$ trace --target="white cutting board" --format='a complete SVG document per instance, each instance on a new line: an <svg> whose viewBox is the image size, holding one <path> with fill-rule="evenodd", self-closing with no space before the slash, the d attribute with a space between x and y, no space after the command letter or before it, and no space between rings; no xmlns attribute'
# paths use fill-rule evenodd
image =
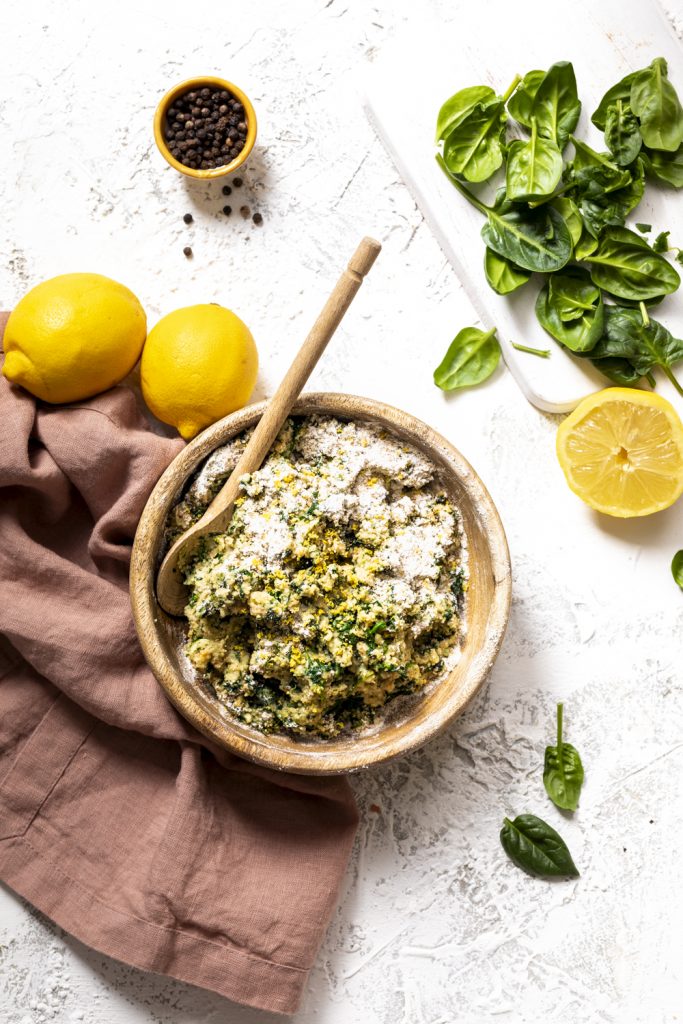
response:
<svg viewBox="0 0 683 1024"><path fill-rule="evenodd" d="M516 75L566 59L573 63L583 110L575 133L597 149L606 149L602 135L589 120L604 92L628 72L647 65L655 56L665 56L675 88L683 98L683 51L655 0L573 0L565 5L548 0L521 0L514 4L500 0L479 0L458 5L448 23L422 13L382 50L369 67L365 84L366 110L465 289L482 324L497 327L505 361L527 398L537 407L548 412L570 412L584 396L609 383L585 360L579 360L564 351L542 330L535 317L534 302L542 281L538 275L512 296L498 296L486 283L483 266L482 216L451 185L435 161L434 129L438 110L445 99L467 85L488 84L502 94ZM635 221L653 224L650 242L660 230L671 230L670 242L683 246L683 192L660 188L648 182L644 198L626 224L634 229ZM683 287L651 312L679 338L683 333ZM552 352L546 360L514 350L512 341ZM660 374L657 389L680 402L672 386ZM453 324L453 337L465 324Z"/></svg>

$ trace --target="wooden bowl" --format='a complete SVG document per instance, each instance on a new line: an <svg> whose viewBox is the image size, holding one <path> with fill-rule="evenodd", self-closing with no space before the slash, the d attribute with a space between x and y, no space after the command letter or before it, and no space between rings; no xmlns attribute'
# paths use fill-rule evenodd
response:
<svg viewBox="0 0 683 1024"><path fill-rule="evenodd" d="M136 627L146 659L174 706L204 735L231 752L271 768L305 774L337 774L360 770L414 750L446 728L480 689L497 655L507 624L511 594L511 573L508 547L499 515L488 493L472 467L451 444L425 424L399 410L368 399L336 393L304 394L294 407L294 414L322 414L377 423L427 455L441 470L442 482L461 514L469 549L470 583L466 607L466 632L458 665L419 694L398 698L390 704L385 718L360 734L344 735L332 739L296 740L284 735L264 735L229 716L191 666L182 651L187 621L168 617L156 602L155 585L167 513L180 497L189 478L212 451L258 421L266 403L249 406L221 420L204 431L177 456L159 480L146 505L137 530L131 561L131 597Z"/></svg>

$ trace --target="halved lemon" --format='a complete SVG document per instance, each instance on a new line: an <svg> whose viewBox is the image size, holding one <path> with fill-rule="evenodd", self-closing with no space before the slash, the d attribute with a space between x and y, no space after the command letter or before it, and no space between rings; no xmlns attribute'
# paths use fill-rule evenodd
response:
<svg viewBox="0 0 683 1024"><path fill-rule="evenodd" d="M668 508L683 494L683 425L674 407L666 400L654 393L624 388L608 388L584 399L559 427L557 437L557 455L570 487L583 501L598 511L620 518L643 516Z"/></svg>

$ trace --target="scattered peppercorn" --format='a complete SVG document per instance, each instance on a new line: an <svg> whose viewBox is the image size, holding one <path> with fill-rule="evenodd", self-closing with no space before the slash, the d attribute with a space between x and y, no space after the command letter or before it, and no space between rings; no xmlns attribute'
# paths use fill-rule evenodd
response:
<svg viewBox="0 0 683 1024"><path fill-rule="evenodd" d="M250 215L250 208L246 205L244 205L240 207L240 212L243 218L247 219Z"/></svg>
<svg viewBox="0 0 683 1024"><path fill-rule="evenodd" d="M240 188L242 186L243 182L242 178L238 177L233 178L233 183L234 187Z"/></svg>
<svg viewBox="0 0 683 1024"><path fill-rule="evenodd" d="M232 210L231 206L227 205L223 207L223 211L222 211L226 216L230 216L232 212Z"/></svg>
<svg viewBox="0 0 683 1024"><path fill-rule="evenodd" d="M232 194L232 190L231 186L225 184L222 188L222 192L224 196L228 196Z"/></svg>
<svg viewBox="0 0 683 1024"><path fill-rule="evenodd" d="M186 246L182 249L184 254L187 258L191 258L193 254L193 250L190 246Z"/></svg>
<svg viewBox="0 0 683 1024"><path fill-rule="evenodd" d="M186 213L183 217L183 219L184 223L190 225L193 221L193 217L191 213Z"/></svg>
<svg viewBox="0 0 683 1024"><path fill-rule="evenodd" d="M261 213L258 212L253 215L252 219L255 225L260 225L263 223L263 218Z"/></svg>
<svg viewBox="0 0 683 1024"><path fill-rule="evenodd" d="M173 157L188 168L206 170L225 166L237 158L242 151L246 142L247 130L246 114L242 103L227 90L206 87L199 90L190 90L175 99L167 111L165 130L165 140Z"/></svg>

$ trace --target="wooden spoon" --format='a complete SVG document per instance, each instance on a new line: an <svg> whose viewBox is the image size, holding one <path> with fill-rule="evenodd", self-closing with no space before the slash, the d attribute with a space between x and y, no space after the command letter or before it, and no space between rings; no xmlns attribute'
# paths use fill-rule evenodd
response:
<svg viewBox="0 0 683 1024"><path fill-rule="evenodd" d="M178 565L181 556L187 557L199 538L205 534L225 531L230 520L242 477L255 471L261 466L297 398L369 271L381 249L380 243L366 236L361 242L335 287L284 378L257 425L242 455L228 479L200 519L174 542L163 560L157 579L157 599L162 608L170 615L181 616L187 603L187 594Z"/></svg>

